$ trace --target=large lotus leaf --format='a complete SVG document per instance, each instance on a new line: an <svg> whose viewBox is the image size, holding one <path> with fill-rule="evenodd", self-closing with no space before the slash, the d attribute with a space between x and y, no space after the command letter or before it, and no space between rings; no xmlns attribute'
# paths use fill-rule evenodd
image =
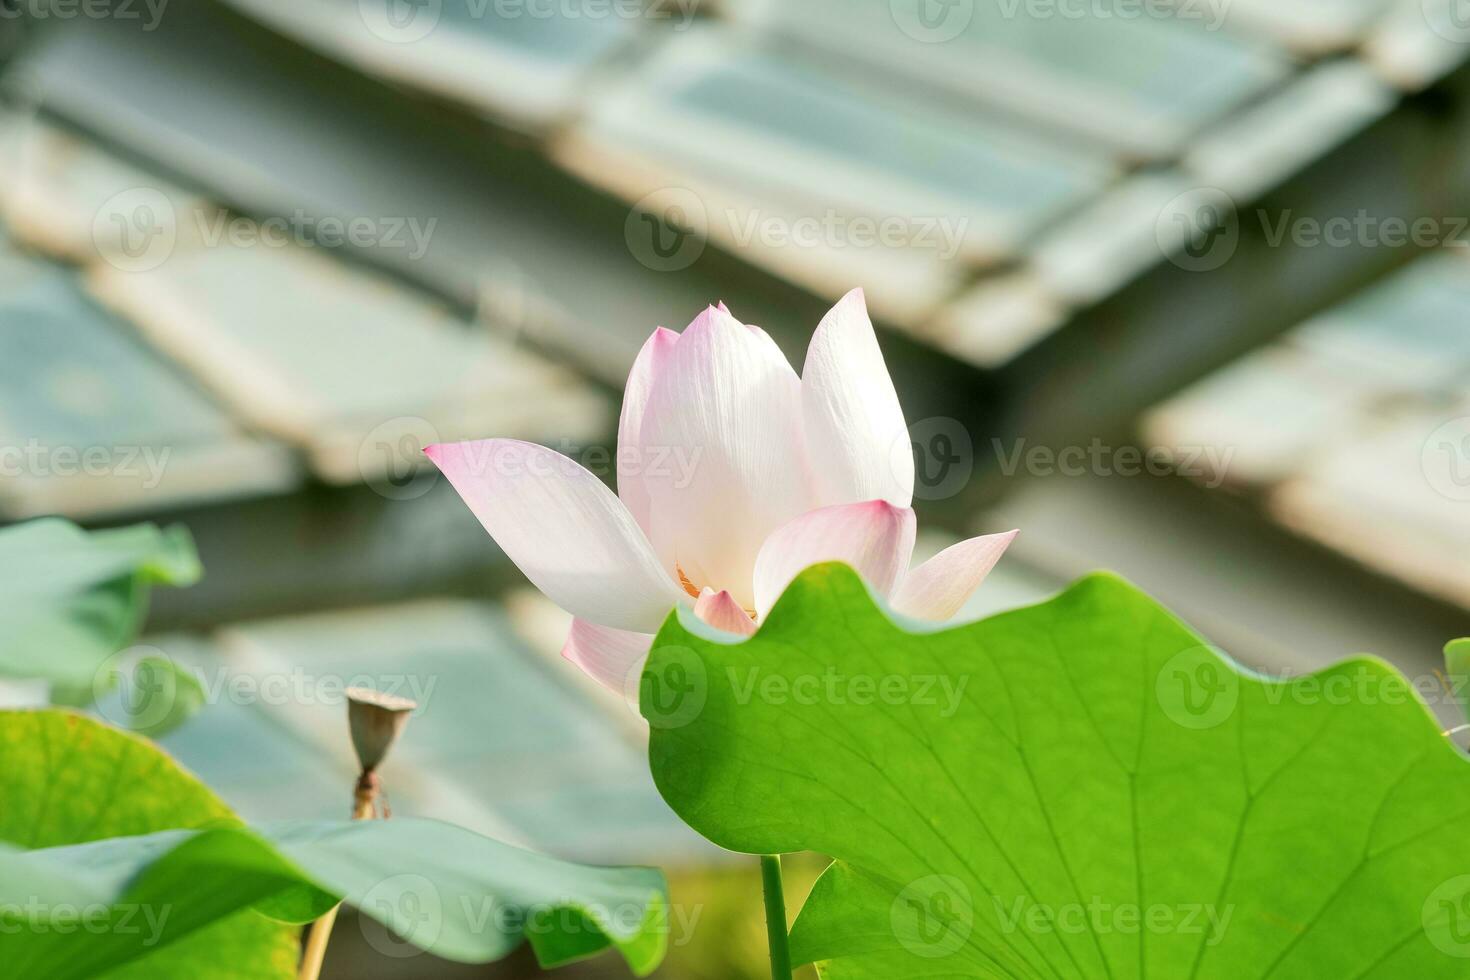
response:
<svg viewBox="0 0 1470 980"><path fill-rule="evenodd" d="M737 643L687 618L671 618L659 635L644 674L642 709L653 728L650 758L658 787L680 816L717 844L753 854L813 850L834 857L792 928L793 954L836 980L957 977L1200 980L1429 980L1470 976L1470 764L1443 737L1406 679L1379 660L1355 659L1310 677L1276 682L1243 671L1140 591L1111 576L1092 576L1045 604L944 631L896 625L846 567L825 564L798 577L754 637Z"/></svg>

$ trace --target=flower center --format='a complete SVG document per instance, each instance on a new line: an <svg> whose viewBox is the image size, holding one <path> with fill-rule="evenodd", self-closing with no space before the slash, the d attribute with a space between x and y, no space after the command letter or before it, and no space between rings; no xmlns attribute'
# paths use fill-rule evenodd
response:
<svg viewBox="0 0 1470 980"><path fill-rule="evenodd" d="M701 597L702 591L701 587L695 585L680 566L676 562L676 568L680 585L688 595L698 601ZM743 609L752 620L756 620L756 613L754 609Z"/></svg>

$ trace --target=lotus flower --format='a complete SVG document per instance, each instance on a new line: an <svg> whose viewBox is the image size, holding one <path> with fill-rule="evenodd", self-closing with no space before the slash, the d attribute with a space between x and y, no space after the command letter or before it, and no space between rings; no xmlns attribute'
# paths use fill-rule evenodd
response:
<svg viewBox="0 0 1470 980"><path fill-rule="evenodd" d="M751 635L793 578L812 564L835 560L850 564L900 614L936 622L952 618L1001 557L1016 532L979 537L957 544L910 570L916 531L912 500L915 469L904 418L860 291L854 289L825 316L814 334L800 379L765 331L739 322L722 304L704 310L681 334L659 327L639 353L626 385L618 434L616 495L578 463L539 445L504 439L429 446L426 451L498 544L534 585L574 617L563 655L609 688L625 694L662 623L676 603L690 605L702 621L735 635Z"/></svg>

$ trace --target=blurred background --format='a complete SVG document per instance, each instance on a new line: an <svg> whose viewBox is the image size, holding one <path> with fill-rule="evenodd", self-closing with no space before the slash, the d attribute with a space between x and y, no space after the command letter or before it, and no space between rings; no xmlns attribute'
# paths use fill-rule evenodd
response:
<svg viewBox="0 0 1470 980"><path fill-rule="evenodd" d="M662 804L646 772L642 721L557 658L567 620L528 587L418 450L429 442L512 435L557 447L610 479L619 386L653 326L680 327L716 299L775 336L796 365L822 312L849 287L864 286L912 429L924 552L966 535L1019 527L1023 534L967 611L972 617L1039 600L1090 569L1114 568L1155 594L1244 664L1275 673L1302 673L1358 651L1385 656L1413 677L1448 722L1454 708L1434 693L1441 645L1470 628L1470 1L1451 0L0 0L0 519L63 515L95 527L147 520L188 525L207 571L200 586L158 595L145 642L201 673L210 703L164 744L250 819L346 815L353 773L341 689L360 682L419 700L422 707L383 776L392 805L578 860L664 865L674 886L673 954L660 977L721 980L762 975L764 943L754 868L699 841ZM441 964L368 927L338 925L327 970L338 978L519 977L535 973L528 958L475 970ZM793 909L823 863L810 856L791 862ZM563 973L572 978L625 975L606 957Z"/></svg>

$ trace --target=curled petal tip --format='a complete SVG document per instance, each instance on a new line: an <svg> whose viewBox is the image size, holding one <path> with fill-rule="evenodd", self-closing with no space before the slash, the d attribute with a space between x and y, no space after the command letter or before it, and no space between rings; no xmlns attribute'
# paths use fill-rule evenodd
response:
<svg viewBox="0 0 1470 980"><path fill-rule="evenodd" d="M756 624L750 616L727 591L716 592L706 586L694 607L695 615L708 624L729 633L744 636L753 635L756 631Z"/></svg>

